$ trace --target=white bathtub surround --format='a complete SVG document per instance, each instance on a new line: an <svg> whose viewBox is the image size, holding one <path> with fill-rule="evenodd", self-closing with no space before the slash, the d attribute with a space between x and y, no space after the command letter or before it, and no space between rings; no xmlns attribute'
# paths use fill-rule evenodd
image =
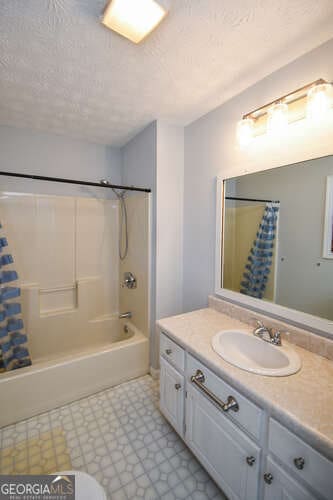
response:
<svg viewBox="0 0 333 500"><path fill-rule="evenodd" d="M158 385L150 376L145 376L27 420L0 430L0 474L1 472L1 450L18 445L24 440L36 437L55 428L61 427L65 435L73 469L90 473L104 488L108 497L117 500L147 499L152 500L170 500L183 499L204 500L208 499L225 500L215 484L160 413L158 407Z"/></svg>
<svg viewBox="0 0 333 500"><path fill-rule="evenodd" d="M118 314L104 314L103 307L103 283L101 277L78 280L75 285L67 287L61 287L43 292L38 286L23 286L21 290L23 306L23 315L29 335L29 346L34 364L43 361L51 361L58 357L72 353L76 354L87 349L110 343L111 333L117 325Z"/></svg>
<svg viewBox="0 0 333 500"><path fill-rule="evenodd" d="M100 325L94 324L95 319L105 315L109 316L118 312L118 285L119 273L117 240L118 236L118 202L114 200L19 193L1 192L0 205L3 223L6 227L22 291L22 309L33 363L76 349L82 349L101 342Z"/></svg>
<svg viewBox="0 0 333 500"><path fill-rule="evenodd" d="M22 309L32 360L30 370L15 371L11 376L4 374L0 376L0 400L3 406L0 417L0 427L125 381L148 373L149 369L149 319L149 202L148 195L134 195L129 201L129 228L130 246L128 263L138 280L138 289L119 292L120 271L118 249L119 205L117 200L108 199L2 192L0 198L3 225L10 240L16 269L19 275L22 294ZM119 312L132 311L132 322L127 322L129 333L124 332L125 321L118 321Z"/></svg>
<svg viewBox="0 0 333 500"><path fill-rule="evenodd" d="M93 342L82 345L76 350L68 350L53 356L49 354L45 357L44 361L34 362L32 366L0 375L0 398L1 404L0 427L13 423L78 399L139 376L147 374L149 370L149 339L130 323L111 317L102 317L95 320L92 336ZM126 324L128 332L123 331ZM70 332L65 328L65 333Z"/></svg>
<svg viewBox="0 0 333 500"><path fill-rule="evenodd" d="M119 262L119 281L120 285L119 298L119 312L131 311L134 324L141 332L148 336L150 323L149 319L150 315L149 304L150 276L150 198L148 194L136 193L127 193L125 199L128 223L128 234L129 242L128 253L125 259ZM137 281L137 287L133 289L129 289L123 285L124 277L124 272L131 272L135 277Z"/></svg>
<svg viewBox="0 0 333 500"><path fill-rule="evenodd" d="M220 312L254 327L255 326L255 322L254 318L262 321L265 325L279 329L282 333L282 338L289 342L328 359L333 361L333 340L314 334L309 331L301 329L297 327L274 318L266 316L262 314L213 296L209 296L209 307L210 307Z"/></svg>

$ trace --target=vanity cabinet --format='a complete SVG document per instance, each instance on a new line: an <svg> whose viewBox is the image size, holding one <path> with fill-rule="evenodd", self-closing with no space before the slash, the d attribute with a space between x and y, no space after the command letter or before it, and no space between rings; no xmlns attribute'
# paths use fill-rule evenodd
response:
<svg viewBox="0 0 333 500"><path fill-rule="evenodd" d="M179 434L183 437L184 427L184 377L169 363L162 358L161 357L160 364L160 409L167 419Z"/></svg>
<svg viewBox="0 0 333 500"><path fill-rule="evenodd" d="M253 436L259 436L259 431L261 419L261 410L225 383L202 364L188 354L172 340L162 333L160 340L160 409L167 419L184 440L203 465L231 500L254 500L258 498L260 457L261 450L249 436L238 427L237 420L241 426L248 429L248 433ZM241 409L234 413L234 417L230 417L215 406L211 401L189 382L191 375L196 373L200 369L204 372L206 385L220 397L226 397L232 391Z"/></svg>
<svg viewBox="0 0 333 500"><path fill-rule="evenodd" d="M264 475L264 500L313 500L317 497L305 489L289 474L280 467L269 457L267 460Z"/></svg>
<svg viewBox="0 0 333 500"><path fill-rule="evenodd" d="M302 481L318 493L318 498L333 499L333 463L327 459L290 431L274 419L270 418L269 423L269 439L268 446L270 454L274 455L291 473L296 480Z"/></svg>
<svg viewBox="0 0 333 500"><path fill-rule="evenodd" d="M230 499L258 499L259 470L260 458L260 448L254 444L251 440L230 421L219 410L194 388L190 387L187 389L186 408L186 441L189 447Z"/></svg>
<svg viewBox="0 0 333 500"><path fill-rule="evenodd" d="M228 384L199 360L186 351L166 335L161 333L160 363L161 367L160 390L160 409L165 416L230 500L333 500L333 463L277 421L269 416L267 412Z"/></svg>

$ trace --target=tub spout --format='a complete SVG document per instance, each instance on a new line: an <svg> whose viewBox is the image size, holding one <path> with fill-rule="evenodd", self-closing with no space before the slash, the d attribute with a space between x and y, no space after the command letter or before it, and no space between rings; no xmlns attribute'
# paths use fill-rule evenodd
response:
<svg viewBox="0 0 333 500"><path fill-rule="evenodd" d="M127 312L119 314L119 319L126 319L124 318L130 319L132 316L132 312Z"/></svg>

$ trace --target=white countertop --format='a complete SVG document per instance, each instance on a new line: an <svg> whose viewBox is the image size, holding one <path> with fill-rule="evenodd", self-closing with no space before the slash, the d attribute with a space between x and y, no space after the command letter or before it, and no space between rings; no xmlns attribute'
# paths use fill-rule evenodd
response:
<svg viewBox="0 0 333 500"><path fill-rule="evenodd" d="M186 350L194 355L225 380L251 399L307 442L329 458L333 460L333 362L294 345L287 344L299 354L302 360L302 368L298 373L284 377L271 377L254 374L235 367L222 359L211 347L211 339L218 332L225 329L239 329L250 332L252 327L211 308L207 308L188 313L163 319L157 323L161 329Z"/></svg>

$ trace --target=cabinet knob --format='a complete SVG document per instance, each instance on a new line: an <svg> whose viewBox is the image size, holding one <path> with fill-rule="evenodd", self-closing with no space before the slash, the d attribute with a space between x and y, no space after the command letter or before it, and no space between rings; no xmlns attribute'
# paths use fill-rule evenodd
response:
<svg viewBox="0 0 333 500"><path fill-rule="evenodd" d="M175 384L175 388L177 391L181 388L181 384L177 383Z"/></svg>
<svg viewBox="0 0 333 500"><path fill-rule="evenodd" d="M165 350L165 352L168 356L169 355L172 353L172 349L168 348Z"/></svg>
<svg viewBox="0 0 333 500"><path fill-rule="evenodd" d="M256 460L255 457L251 456L247 456L249 457L246 457L246 461L249 466L253 466Z"/></svg>
<svg viewBox="0 0 333 500"><path fill-rule="evenodd" d="M264 480L267 484L271 484L273 480L273 475L270 473L265 473L264 476Z"/></svg>
<svg viewBox="0 0 333 500"><path fill-rule="evenodd" d="M305 463L305 459L302 457L298 457L294 459L294 463L295 467L299 470L302 470L304 467Z"/></svg>

